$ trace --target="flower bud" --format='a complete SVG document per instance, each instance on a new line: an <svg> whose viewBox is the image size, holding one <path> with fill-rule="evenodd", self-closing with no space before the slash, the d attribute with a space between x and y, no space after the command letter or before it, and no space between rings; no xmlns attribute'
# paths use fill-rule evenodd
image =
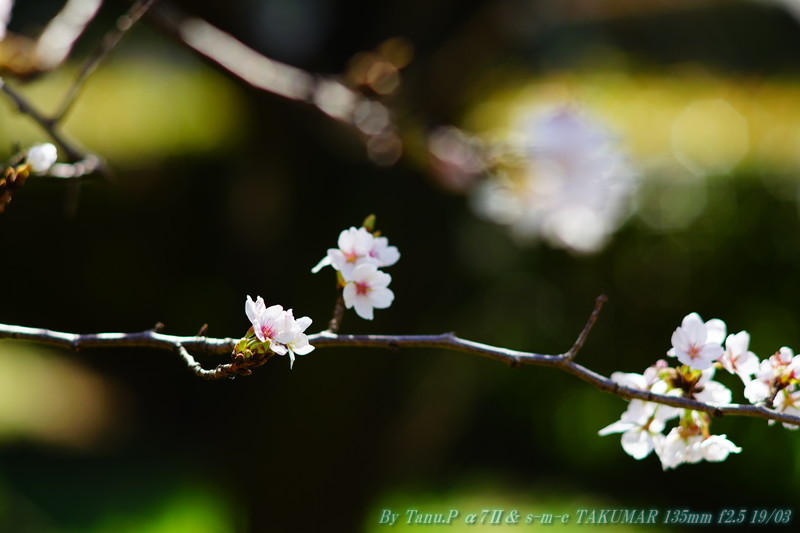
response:
<svg viewBox="0 0 800 533"><path fill-rule="evenodd" d="M48 171L56 161L58 156L57 149L52 143L45 143L44 144L36 145L28 149L26 158L26 162L34 173L43 173Z"/></svg>

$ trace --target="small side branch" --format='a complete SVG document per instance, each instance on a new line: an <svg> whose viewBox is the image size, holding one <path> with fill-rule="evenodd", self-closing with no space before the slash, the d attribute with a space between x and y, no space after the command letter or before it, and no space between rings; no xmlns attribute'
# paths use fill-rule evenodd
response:
<svg viewBox="0 0 800 533"><path fill-rule="evenodd" d="M595 306L593 311L572 347L565 355L570 359L574 358L582 347L586 340L592 328L598 319L603 306L607 301L607 296L601 295L596 298Z"/></svg>

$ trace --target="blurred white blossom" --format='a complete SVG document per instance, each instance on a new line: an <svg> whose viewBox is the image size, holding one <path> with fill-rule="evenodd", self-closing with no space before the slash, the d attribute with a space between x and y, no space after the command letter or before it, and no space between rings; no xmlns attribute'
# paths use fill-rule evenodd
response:
<svg viewBox="0 0 800 533"><path fill-rule="evenodd" d="M43 173L48 171L55 163L58 156L57 149L52 143L43 143L45 144L35 145L27 150L26 161L30 166L32 171L35 173Z"/></svg>
<svg viewBox="0 0 800 533"><path fill-rule="evenodd" d="M515 235L525 238L539 237L553 245L584 253L598 252L627 216L635 183L634 173L625 156L617 147L616 137L609 132L604 125L572 106L548 109L525 121L520 132L520 145L511 149L513 153L502 153L496 156L499 172L476 189L475 204L477 210L497 223L509 225Z"/></svg>
<svg viewBox="0 0 800 533"><path fill-rule="evenodd" d="M0 42L5 38L7 25L10 20L12 8L13 8L13 0L0 0Z"/></svg>
<svg viewBox="0 0 800 533"><path fill-rule="evenodd" d="M726 460L730 453L739 453L743 450L737 446L724 435L714 435L704 436L698 427L691 424L687 426L679 426L672 429L664 438L659 441L656 451L662 463L662 468L665 470L676 467L685 463L696 463L703 460L711 462L720 462Z"/></svg>

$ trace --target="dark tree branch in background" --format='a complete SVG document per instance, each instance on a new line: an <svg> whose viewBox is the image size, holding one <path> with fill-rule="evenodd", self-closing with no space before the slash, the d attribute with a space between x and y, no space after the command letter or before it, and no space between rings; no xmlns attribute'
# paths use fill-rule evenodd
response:
<svg viewBox="0 0 800 533"><path fill-rule="evenodd" d="M610 379L574 362L601 310L606 297L600 296L592 313L573 346L566 353L551 355L513 350L462 339L452 333L433 335L355 335L337 334L326 331L308 336L309 342L317 348L350 347L383 348L395 351L405 348L433 348L477 355L506 363L514 367L529 365L553 367L562 370L590 383L600 390L628 399L637 399L707 413L713 416L731 415L755 417L800 426L800 417L779 413L760 406L735 404L713 405L689 398L658 394L643 390L622 386ZM90 348L115 348L134 347L159 349L177 353L197 376L210 380L249 374L252 368L263 364L267 359L246 360L239 354L232 353L239 339L196 336L174 336L160 333L157 328L137 333L72 334L42 329L0 324L0 339L19 339L74 350ZM204 369L189 352L190 350L211 355L231 354L232 362L222 364L210 369Z"/></svg>
<svg viewBox="0 0 800 533"><path fill-rule="evenodd" d="M267 57L247 46L239 40L202 19L184 14L180 9L163 2L151 9L149 15L153 21L167 33L192 50L217 64L239 79L258 89L289 99L311 104L332 118L356 128L364 137L370 159L380 164L394 164L401 155L402 147L392 111L382 103L348 87L333 77L313 74Z"/></svg>
<svg viewBox="0 0 800 533"><path fill-rule="evenodd" d="M37 70L43 72L51 71L64 63L70 55L74 45L84 32L99 10L104 0L67 0L59 11L49 22L42 32L37 40L33 59Z"/></svg>
<svg viewBox="0 0 800 533"><path fill-rule="evenodd" d="M84 154L70 142L65 139L51 119L47 117L42 113L31 103L2 79L0 77L0 89L13 103L19 112L28 116L43 128L50 136L63 150L71 161L78 161L85 158Z"/></svg>
<svg viewBox="0 0 800 533"><path fill-rule="evenodd" d="M28 116L48 133L50 137L66 154L71 164L56 164L46 175L56 178L81 178L97 173L107 177L109 172L107 168L98 156L85 152L66 139L59 129L59 125L71 108L88 78L106 59L127 33L157 0L138 0L128 11L119 18L115 27L107 33L95 52L82 65L75 79L67 91L57 111L51 116L47 116L38 109L15 89L0 79L0 88L14 104L20 113ZM39 40L39 45L52 50L71 49L73 43L78 38L94 15L97 6L77 7L80 3L74 1L65 5L64 10L50 23L56 28L48 34L47 28ZM53 60L53 66L57 66L64 58L59 57ZM57 29L58 25L69 26L69 31ZM82 11L80 18L75 16L75 10ZM63 41L56 41L60 37Z"/></svg>
<svg viewBox="0 0 800 533"><path fill-rule="evenodd" d="M115 26L104 37L99 46L83 63L75 79L65 95L60 107L50 120L55 123L60 122L70 110L86 81L108 57L128 32L145 14L157 0L137 0L126 13L119 17Z"/></svg>

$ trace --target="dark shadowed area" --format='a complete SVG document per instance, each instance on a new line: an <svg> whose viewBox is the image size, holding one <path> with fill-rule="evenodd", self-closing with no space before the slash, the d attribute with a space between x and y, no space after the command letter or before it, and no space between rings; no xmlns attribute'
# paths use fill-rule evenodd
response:
<svg viewBox="0 0 800 533"><path fill-rule="evenodd" d="M374 212L379 229L403 255L389 271L396 300L370 323L347 311L343 333L420 334L454 331L466 339L552 355L570 348L600 293L610 298L578 361L599 373L642 372L670 349L670 336L688 312L726 321L729 332L750 331L750 349L764 359L783 346L800 348L799 328L800 27L786 1L595 2L528 0L471 1L185 0L162 3L201 17L266 56L314 73L337 76L394 111L403 153L393 165L370 151L363 133L307 104L255 89L194 53L145 16L87 83L62 128L71 139L106 158L113 175L76 184L32 177L0 217L0 253L4 267L0 322L79 333L145 330L162 321L165 334L192 335L207 323L209 336L242 337L250 325L243 311L247 294L313 318L309 333L325 329L336 299L334 271L310 272L343 231ZM713 428L744 449L724 462L683 465L665 472L654 455L638 462L623 452L618 435L598 437L627 407L624 401L550 368L513 368L468 354L435 350L318 349L293 364L278 356L249 376L206 383L169 352L141 349L65 351L4 339L0 344L0 530L19 532L103 532L388 531L381 512L461 513L491 509L573 516L560 530L579 529L578 510L658 509L659 524L619 526L622 531L659 531L669 510L688 509L687 522L726 510L795 509L800 476L800 435L756 418L726 417L713 421ZM637 171L635 199L603 246L584 254L544 239L521 239L477 210L469 177L443 172L428 153L427 135L448 124L489 140L513 138L514 120L532 108L552 103L585 107L614 131ZM6 79L43 109L53 110L78 67L129 4L107 0L63 69L24 84ZM7 161L18 148L50 139L0 97L0 160ZM9 30L33 36L63 2L17 0ZM407 64L387 78L358 66L366 54L408 54ZM719 374L737 402L746 402L737 377ZM504 530L513 526L465 525L461 520L447 531ZM439 529L446 527L401 524L390 529ZM221 362L198 354L207 367Z"/></svg>

